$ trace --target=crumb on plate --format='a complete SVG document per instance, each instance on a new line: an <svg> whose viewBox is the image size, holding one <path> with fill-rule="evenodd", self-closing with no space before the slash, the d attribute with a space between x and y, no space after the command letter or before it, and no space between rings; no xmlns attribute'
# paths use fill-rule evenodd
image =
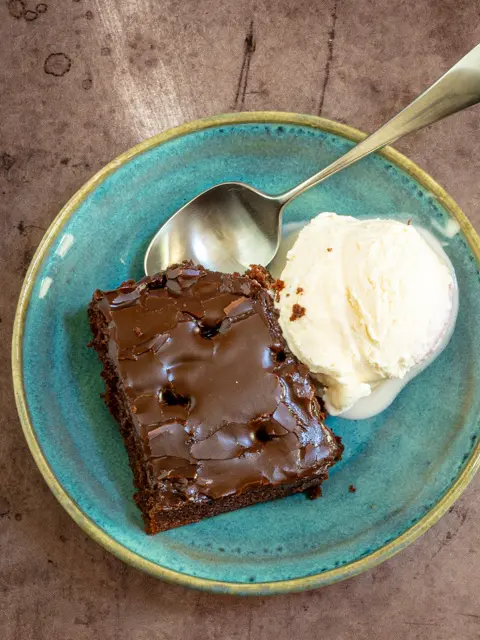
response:
<svg viewBox="0 0 480 640"><path fill-rule="evenodd" d="M294 321L304 316L306 312L306 308L302 306L297 303L293 305L292 309L292 313L290 317L290 321Z"/></svg>

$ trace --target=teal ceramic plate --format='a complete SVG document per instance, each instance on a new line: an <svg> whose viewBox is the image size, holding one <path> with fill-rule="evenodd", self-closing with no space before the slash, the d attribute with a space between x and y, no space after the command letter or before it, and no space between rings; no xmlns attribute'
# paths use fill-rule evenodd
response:
<svg viewBox="0 0 480 640"><path fill-rule="evenodd" d="M82 528L120 558L159 577L183 584L219 592L242 593L276 593L316 587L349 577L390 557L425 531L455 501L470 480L479 464L480 354L480 319L479 240L464 216L447 194L413 163L391 149L363 161L298 198L286 211L286 222L306 220L323 210L355 215L409 218L433 232L442 242L457 272L460 295L460 315L450 346L428 370L408 385L391 407L375 419L356 422L333 419L329 422L345 443L345 456L324 486L324 497L312 502L301 495L245 509L151 537L144 535L140 515L132 500L132 479L118 429L100 399L103 386L96 354L85 347L90 339L86 308L94 288L111 289L125 279L141 277L144 251L159 225L188 200L216 182L239 180L271 193L285 191L348 150L363 135L353 129L322 119L292 114L253 113L222 116L189 124L144 142L109 164L76 194L53 223L38 250L26 278L19 302L13 344L13 368L17 403L25 434L38 466L58 499ZM348 492L353 483L357 493Z"/></svg>

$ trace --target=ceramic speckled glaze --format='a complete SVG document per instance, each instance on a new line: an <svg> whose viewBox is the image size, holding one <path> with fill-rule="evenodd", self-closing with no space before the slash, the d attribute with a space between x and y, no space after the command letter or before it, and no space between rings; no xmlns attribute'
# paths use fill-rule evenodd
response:
<svg viewBox="0 0 480 640"><path fill-rule="evenodd" d="M223 116L190 124L148 140L105 167L69 202L51 226L28 272L18 308L13 347L14 379L18 407L27 440L44 477L65 508L90 535L121 558L163 579L219 592L242 593L274 593L315 587L348 577L387 558L424 532L459 496L479 465L480 353L480 313L479 244L477 236L456 205L435 182L404 157L390 149L360 162L294 201L286 210L286 222L306 220L323 210L355 215L396 217L427 228L441 240L455 268L460 290L460 313L450 346L428 370L409 384L390 408L374 419L356 422L330 418L329 423L345 444L344 458L332 471L322 498L311 502L302 495L251 507L151 537L144 535L140 514L132 500L132 478L118 428L99 397L103 389L97 355L86 346L90 338L86 309L94 288L111 289L127 278L141 278L144 251L160 224L192 197L219 181L244 181L269 193L285 191L348 150L363 134L323 119L291 114L260 113ZM348 492L353 483L357 493Z"/></svg>

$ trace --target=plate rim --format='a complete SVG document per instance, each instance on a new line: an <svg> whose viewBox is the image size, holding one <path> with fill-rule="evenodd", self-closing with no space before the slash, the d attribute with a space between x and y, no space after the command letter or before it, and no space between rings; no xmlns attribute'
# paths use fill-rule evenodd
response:
<svg viewBox="0 0 480 640"><path fill-rule="evenodd" d="M400 535L373 552L338 568L302 577L285 580L254 583L231 582L209 579L182 573L159 565L124 546L93 521L68 494L54 474L40 446L29 414L23 380L22 348L25 320L37 274L47 252L65 224L74 214L86 197L111 174L133 158L172 139L203 130L229 124L274 124L312 127L357 142L363 140L367 135L355 128L323 117L279 111L259 111L254 112L228 113L196 120L164 131L139 143L118 156L93 175L65 204L49 226L33 257L23 282L15 314L12 341L12 368L14 395L22 429L35 462L51 491L73 520L93 539L121 560L167 582L217 593L237 595L268 595L300 591L321 587L354 576L387 560L421 536L448 510L464 491L480 466L480 440L476 445L463 468L447 491L419 520ZM437 199L459 225L480 267L480 238L462 210L448 193L428 174L415 163L388 145L377 153L412 177Z"/></svg>

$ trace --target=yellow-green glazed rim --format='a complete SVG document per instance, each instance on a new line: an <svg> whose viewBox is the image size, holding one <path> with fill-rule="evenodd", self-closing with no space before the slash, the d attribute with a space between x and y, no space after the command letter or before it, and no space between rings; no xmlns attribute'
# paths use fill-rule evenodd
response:
<svg viewBox="0 0 480 640"><path fill-rule="evenodd" d="M441 499L417 522L398 537L372 553L348 564L319 574L288 580L250 584L210 580L183 574L160 566L129 550L107 534L80 510L76 502L69 497L53 473L38 443L27 406L22 373L22 348L24 325L32 290L41 262L66 222L91 192L113 172L136 156L171 139L212 127L229 124L270 123L310 126L357 142L365 139L365 134L351 127L323 118L313 116L279 112L250 112L220 115L191 122L159 134L133 147L109 163L89 180L68 202L53 221L34 255L23 284L15 317L12 346L12 363L15 398L23 430L30 449L37 465L48 485L61 504L80 527L98 543L122 560L160 579L185 586L229 594L276 594L315 588L354 576L390 558L427 531L447 510L461 494L472 479L480 464L480 442L476 446L455 482ZM412 161L389 146L380 152L383 157L407 173L433 195L459 224L461 230L480 265L480 240L469 221L459 207L440 185Z"/></svg>

